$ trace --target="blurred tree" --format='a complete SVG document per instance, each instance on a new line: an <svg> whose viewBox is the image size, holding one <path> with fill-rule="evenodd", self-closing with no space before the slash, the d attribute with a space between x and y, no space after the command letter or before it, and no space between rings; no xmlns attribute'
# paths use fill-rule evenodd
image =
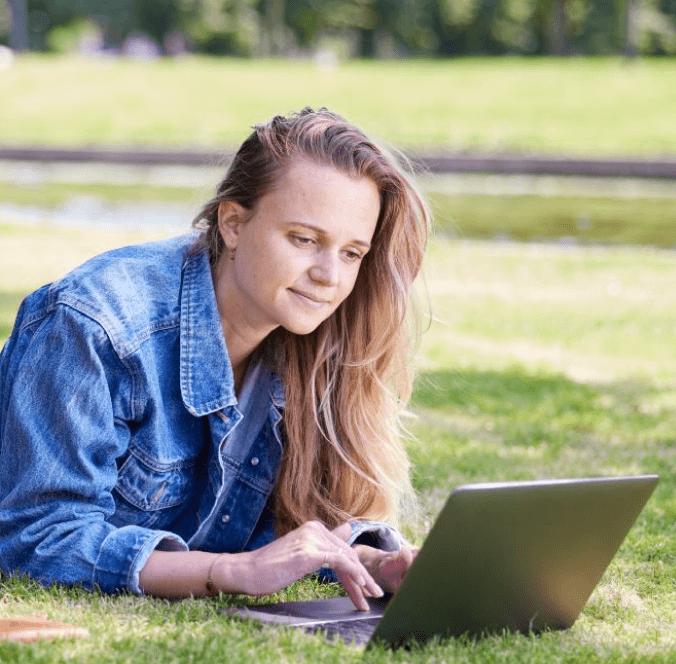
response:
<svg viewBox="0 0 676 664"><path fill-rule="evenodd" d="M359 53L367 57L375 54L375 30L381 28L381 22L391 15L390 7L386 6L392 0L286 0L286 13L288 25L292 29L295 40L301 48L306 49L312 46L323 35L345 35L351 30L356 30L360 35L359 41L365 44L358 47ZM373 43L369 41L372 37Z"/></svg>
<svg viewBox="0 0 676 664"><path fill-rule="evenodd" d="M618 16L619 27L622 43L622 53L627 57L635 57L638 51L637 42L637 37L635 25L637 3L633 0L617 0L616 4Z"/></svg>
<svg viewBox="0 0 676 664"><path fill-rule="evenodd" d="M440 18L443 34L439 50L442 55L486 54L497 55L508 53L529 53L535 48L532 28L535 12L535 0L438 0L440 9Z"/></svg>
<svg viewBox="0 0 676 664"><path fill-rule="evenodd" d="M421 6L426 0L370 0L361 4L361 12L354 17L359 19L354 22L353 26L356 30L357 40L357 53L360 57L372 58L384 55L382 51L384 46L383 35L388 34L393 36L395 45L398 37L403 44L406 40L402 34L408 30L420 27L420 16L416 17L406 25L402 25L405 21L403 15L407 13L416 12L415 6Z"/></svg>
<svg viewBox="0 0 676 664"><path fill-rule="evenodd" d="M165 36L181 23L181 5L174 0L136 0L133 4L133 9L135 22L137 29L152 37L160 44L163 42Z"/></svg>
<svg viewBox="0 0 676 664"><path fill-rule="evenodd" d="M547 33L548 53L559 56L568 54L567 21L566 0L553 0L546 6L543 32Z"/></svg>
<svg viewBox="0 0 676 664"><path fill-rule="evenodd" d="M636 19L639 35L638 34L639 47L642 53L654 55L670 55L676 53L676 13L673 0L644 0L643 4L638 11Z"/></svg>
<svg viewBox="0 0 676 664"><path fill-rule="evenodd" d="M119 46L127 35L135 29L139 29L134 0L29 0L29 8L30 40L32 48L43 48L50 42L49 35L53 30L70 25L76 33L83 19L91 19L100 26L104 34L105 45L109 47ZM140 4L146 0L136 0Z"/></svg>
<svg viewBox="0 0 676 664"><path fill-rule="evenodd" d="M58 26L50 30L46 38L46 43L50 50L60 53L87 52L91 53L100 50L103 46L103 37L102 30L98 22L88 18L77 18L66 25Z"/></svg>
<svg viewBox="0 0 676 664"><path fill-rule="evenodd" d="M130 33L142 32L161 44L169 34L196 50L213 54L279 55L312 50L326 37L346 43L344 50L367 58L402 55L558 54L590 54L633 53L667 54L676 52L676 0L9 0L14 16L12 39L21 48L21 38L32 48L63 48L86 24L83 19L91 18L103 28L106 48L118 48ZM7 0L0 0L0 7L8 8ZM0 11L0 39L3 24Z"/></svg>
<svg viewBox="0 0 676 664"><path fill-rule="evenodd" d="M9 4L11 21L10 26L10 46L13 50L20 51L26 50L29 46L27 20L27 11L26 0L10 0Z"/></svg>
<svg viewBox="0 0 676 664"><path fill-rule="evenodd" d="M264 0L264 5L263 28L261 36L260 52L265 55L276 56L285 54L287 50L287 27L285 23L285 0Z"/></svg>
<svg viewBox="0 0 676 664"><path fill-rule="evenodd" d="M428 0L404 0L400 3L399 10L394 18L393 27L399 43L407 52L424 55L431 53L437 53L440 47L442 35L435 29L438 19L438 3Z"/></svg>
<svg viewBox="0 0 676 664"><path fill-rule="evenodd" d="M541 47L541 43L535 23L536 7L536 0L504 0L500 4L499 11L496 11L490 27L492 37L499 43L503 44L508 52L526 54L538 51Z"/></svg>
<svg viewBox="0 0 676 664"><path fill-rule="evenodd" d="M10 12L9 3L5 0L0 0L0 44L4 44L8 41L10 26Z"/></svg>
<svg viewBox="0 0 676 664"><path fill-rule="evenodd" d="M183 29L194 45L202 52L247 55L260 55L262 19L257 7L257 0L179 0L182 10L179 28Z"/></svg>
<svg viewBox="0 0 676 664"><path fill-rule="evenodd" d="M621 53L623 44L623 20L620 15L623 11L622 6L627 0L595 0L579 6L579 13L574 16L573 25L570 38L573 51L577 53L587 53L597 55L607 55Z"/></svg>

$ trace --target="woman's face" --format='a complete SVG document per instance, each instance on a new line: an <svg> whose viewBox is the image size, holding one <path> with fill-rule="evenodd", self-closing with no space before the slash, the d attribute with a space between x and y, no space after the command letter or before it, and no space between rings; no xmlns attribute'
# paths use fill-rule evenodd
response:
<svg viewBox="0 0 676 664"><path fill-rule="evenodd" d="M252 216L242 223L244 209L232 202L220 204L219 227L227 248L236 249L235 260L230 262L227 249L222 258L223 283L219 293L222 316L235 318L223 323L237 326L241 335L246 327L250 334L262 337L280 325L293 333L308 334L330 316L352 291L363 258L370 248L380 209L380 195L374 182L366 178L355 179L331 167L298 158L289 165L274 189L261 198Z"/></svg>

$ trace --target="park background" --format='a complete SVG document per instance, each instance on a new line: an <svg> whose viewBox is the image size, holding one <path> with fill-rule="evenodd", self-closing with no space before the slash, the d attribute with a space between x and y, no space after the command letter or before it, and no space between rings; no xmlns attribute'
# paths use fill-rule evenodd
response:
<svg viewBox="0 0 676 664"><path fill-rule="evenodd" d="M435 214L434 233L416 295L427 316L417 361L418 381L405 422L423 516L406 530L419 543L451 489L465 482L627 474L659 473L661 483L572 630L535 636L499 634L476 642L455 640L395 653L361 650L297 631L262 628L216 615L217 608L254 599L237 597L169 602L124 594L115 598L63 587L42 588L27 579L0 577L0 616L39 613L89 629L90 637L32 644L0 643L0 662L438 662L676 662L676 423L676 74L674 0L637 0L616 2L515 0L297 1L137 1L0 0L0 41L11 47L0 50L0 342L6 340L22 297L103 249L182 233L223 174L229 156L255 123L306 105L331 107L410 157ZM306 578L274 598L309 598L341 592Z"/></svg>
<svg viewBox="0 0 676 664"><path fill-rule="evenodd" d="M0 0L0 38L17 50L34 49L65 52L77 49L123 51L136 54L159 52L175 55L188 51L224 55L290 57L320 52L341 56L364 57L491 55L518 54L534 55L553 54L609 55L614 53L663 55L676 53L676 2L672 0Z"/></svg>

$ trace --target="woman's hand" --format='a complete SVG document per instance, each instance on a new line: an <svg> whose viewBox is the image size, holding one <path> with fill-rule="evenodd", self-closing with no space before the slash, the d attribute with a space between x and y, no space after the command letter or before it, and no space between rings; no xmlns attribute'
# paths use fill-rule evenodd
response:
<svg viewBox="0 0 676 664"><path fill-rule="evenodd" d="M159 597L173 598L200 596L213 591L204 584L208 578L216 590L232 594L241 593L259 596L273 593L323 566L332 568L357 608L365 611L369 609L366 597L382 597L383 591L392 592L398 588L418 553L417 549L405 548L397 552L384 552L365 545L350 547L346 544L352 533L351 524L345 523L330 531L320 522L309 522L260 549L249 552L216 554L198 551L153 551L141 572L139 582L143 592Z"/></svg>
<svg viewBox="0 0 676 664"><path fill-rule="evenodd" d="M383 592L360 559L358 551L348 546L343 538L345 526L340 526L332 532L319 522L310 521L258 550L223 556L213 564L211 579L217 589L232 593L240 593L259 596L274 593L323 566L332 568L357 608L368 612L369 607L365 597L381 597Z"/></svg>
<svg viewBox="0 0 676 664"><path fill-rule="evenodd" d="M392 552L382 551L366 545L355 545L354 548L360 560L371 576L385 592L392 593L399 588L418 553L418 548L403 547L401 550Z"/></svg>

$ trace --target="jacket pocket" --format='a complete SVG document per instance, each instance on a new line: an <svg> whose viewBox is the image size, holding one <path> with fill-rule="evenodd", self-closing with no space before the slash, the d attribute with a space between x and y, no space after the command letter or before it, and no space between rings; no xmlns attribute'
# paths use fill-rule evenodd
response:
<svg viewBox="0 0 676 664"><path fill-rule="evenodd" d="M158 462L151 465L140 460L132 452L119 468L117 482L113 490L116 507L115 515L108 520L115 525L137 525L147 527L164 528L171 524L183 510L193 496L195 480L195 462L183 461L179 464L165 464Z"/></svg>

